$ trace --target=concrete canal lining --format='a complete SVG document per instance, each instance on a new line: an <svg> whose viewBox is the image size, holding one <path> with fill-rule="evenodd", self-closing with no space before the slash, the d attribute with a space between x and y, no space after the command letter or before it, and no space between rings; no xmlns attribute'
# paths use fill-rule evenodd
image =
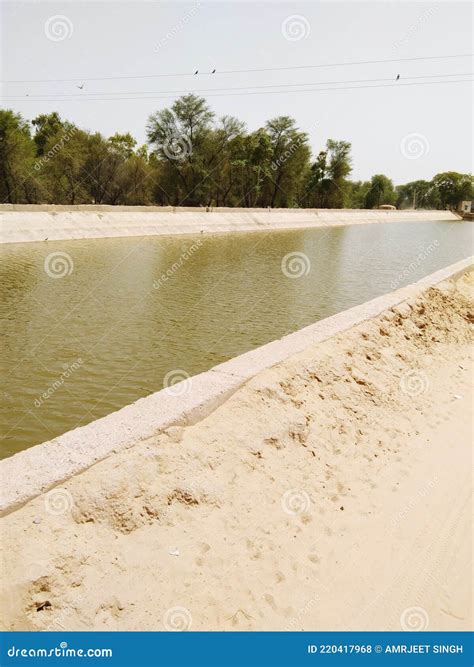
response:
<svg viewBox="0 0 474 667"><path fill-rule="evenodd" d="M188 425L203 419L252 377L302 351L313 344L326 340L364 321L376 317L385 311L445 280L456 277L466 271L472 264L471 257L432 274L413 284L349 309L218 365L208 371L150 395L87 425L68 432L52 440L23 451L0 462L1 493L0 500L0 514L7 514L44 492L83 471L114 452L125 449L174 425Z"/></svg>
<svg viewBox="0 0 474 667"><path fill-rule="evenodd" d="M303 229L331 226L394 222L424 222L460 220L452 211L422 210L399 210L313 209L242 209L218 208L210 210L203 208L193 208L109 206L82 205L74 206L46 205L4 205L0 206L1 229L0 240L5 243L122 237L214 234L216 233Z"/></svg>

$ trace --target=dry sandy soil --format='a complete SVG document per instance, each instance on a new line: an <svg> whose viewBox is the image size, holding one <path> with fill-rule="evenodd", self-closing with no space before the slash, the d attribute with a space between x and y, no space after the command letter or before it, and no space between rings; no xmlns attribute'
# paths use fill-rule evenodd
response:
<svg viewBox="0 0 474 667"><path fill-rule="evenodd" d="M109 458L2 519L2 625L11 629L252 629L256 630L367 629L471 629L470 557L472 528L470 523L472 418L470 413L472 369L470 327L473 321L472 275L461 279L442 283L428 292L256 376L204 420L188 428L176 427Z"/></svg>

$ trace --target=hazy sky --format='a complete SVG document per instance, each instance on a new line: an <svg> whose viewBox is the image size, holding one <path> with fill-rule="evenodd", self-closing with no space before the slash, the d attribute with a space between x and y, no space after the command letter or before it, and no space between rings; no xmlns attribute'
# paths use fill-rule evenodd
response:
<svg viewBox="0 0 474 667"><path fill-rule="evenodd" d="M349 140L353 147L353 178L366 179L375 173L386 173L397 183L430 177L443 170L472 171L472 83L442 83L434 85L402 85L410 77L461 74L450 80L467 79L474 66L470 57L262 72L221 73L223 71L472 53L472 10L469 2L237 2L164 2L76 1L2 2L2 80L51 79L55 82L4 83L2 107L14 108L29 119L53 110L82 127L109 135L128 131L144 143L147 117L155 110L171 105L174 98L187 91L204 95L217 115L232 114L245 121L249 130L255 130L271 117L290 114L309 135L313 152L321 149L328 138ZM206 95L205 89L297 84L323 84L336 81L358 81L366 79L388 79L379 83L389 87L302 92L280 87L278 93L243 94L239 91L211 91ZM179 73L187 76L94 81L90 78ZM157 99L104 99L105 93L130 98L145 90ZM78 94L74 97L59 102L58 96ZM40 95L52 96L42 101L31 99ZM56 81L75 78L81 81ZM97 92L97 98L85 96ZM186 74L199 70L199 75ZM84 82L82 91L76 87Z"/></svg>

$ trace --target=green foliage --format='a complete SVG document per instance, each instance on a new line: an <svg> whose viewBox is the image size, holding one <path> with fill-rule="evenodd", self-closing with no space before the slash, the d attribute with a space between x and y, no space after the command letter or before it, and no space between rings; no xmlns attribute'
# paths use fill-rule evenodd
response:
<svg viewBox="0 0 474 667"><path fill-rule="evenodd" d="M437 174L432 181L433 187L439 195L440 208L456 208L462 200L471 200L473 197L473 183L472 176L451 171Z"/></svg>
<svg viewBox="0 0 474 667"><path fill-rule="evenodd" d="M319 153L316 160L311 167L308 183L307 198L309 205L318 208L342 208L347 205L350 186L347 177L352 169L350 156L351 144L345 141L337 141L329 139L326 145L326 150Z"/></svg>
<svg viewBox="0 0 474 667"><path fill-rule="evenodd" d="M370 188L371 184L369 181L355 181L349 183L348 190L348 208L360 209L365 208L367 194Z"/></svg>
<svg viewBox="0 0 474 667"><path fill-rule="evenodd" d="M432 181L417 181L394 188L392 181L383 174L374 175L370 181L351 182L349 178L352 168L351 143L329 138L324 149L312 160L307 134L297 127L295 120L288 116L275 117L254 132L248 132L244 124L232 115L217 119L204 98L194 95L184 95L167 108L150 115L147 126L148 145L139 146L130 133L117 133L108 138L98 133L88 132L61 118L57 112L39 115L29 123L12 110L0 110L0 194L3 202L77 204L81 203L145 205L155 203L162 205L256 207L372 208L385 204L395 204L399 207L435 208L456 207L462 199L472 199L472 177L451 171L436 175Z"/></svg>
<svg viewBox="0 0 474 667"><path fill-rule="evenodd" d="M392 182L389 178L382 174L372 176L370 183L370 185L365 197L365 208L371 209L386 204L395 205L396 199L396 193Z"/></svg>
<svg viewBox="0 0 474 667"><path fill-rule="evenodd" d="M451 171L438 174L430 181L421 180L408 183L397 188L397 205L401 208L413 207L418 208L456 209L462 200L469 200L473 199L473 183L471 174L463 174Z"/></svg>
<svg viewBox="0 0 474 667"><path fill-rule="evenodd" d="M397 187L397 208L419 208L424 209L441 208L439 194L431 181L417 180Z"/></svg>
<svg viewBox="0 0 474 667"><path fill-rule="evenodd" d="M12 203L30 203L36 200L38 196L38 187L36 183L34 167L35 147L31 137L30 129L28 123L22 119L21 115L9 110L0 110L0 194L3 202Z"/></svg>

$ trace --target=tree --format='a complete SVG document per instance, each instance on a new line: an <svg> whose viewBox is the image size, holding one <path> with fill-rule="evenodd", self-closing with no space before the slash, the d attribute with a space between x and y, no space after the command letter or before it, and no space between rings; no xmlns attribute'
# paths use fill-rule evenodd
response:
<svg viewBox="0 0 474 667"><path fill-rule="evenodd" d="M154 148L156 156L166 167L163 171L164 179L174 204L196 205L205 200L209 185L206 181L210 170L206 154L214 116L204 99L194 95L186 95L175 102L170 109L162 110L149 117L147 128L148 141ZM170 185L174 186L172 191Z"/></svg>
<svg viewBox="0 0 474 667"><path fill-rule="evenodd" d="M44 190L43 198L50 203L73 204L84 201L89 201L84 184L82 170L85 158L85 148L89 134L68 121L62 121L57 113L39 115L32 122L36 129L34 137L37 153L37 159L35 163L35 169Z"/></svg>
<svg viewBox="0 0 474 667"><path fill-rule="evenodd" d="M35 146L32 140L29 124L19 114L9 110L0 110L0 194L2 202L15 203L33 203L39 196L34 167Z"/></svg>
<svg viewBox="0 0 474 667"><path fill-rule="evenodd" d="M271 167L272 148L270 138L265 130L262 128L250 134L241 135L234 140L233 151L231 161L232 167L235 177L233 204L238 206L249 207L264 206L263 200L266 176L269 172Z"/></svg>
<svg viewBox="0 0 474 667"><path fill-rule="evenodd" d="M12 110L0 110L0 194L4 202L76 204L84 203L137 205L155 203L160 205L270 207L371 208L385 204L396 204L400 208L456 208L460 202L473 198L472 175L450 171L437 174L432 181L420 180L394 187L392 181L383 174L375 174L370 181L351 182L349 178L352 168L351 143L328 138L325 148L312 159L307 134L298 128L294 119L288 116L277 116L250 133L236 117L227 115L217 119L204 98L194 95L184 95L170 106L149 116L147 127L148 145L139 147L131 133L116 133L107 138L98 132L92 133L63 118L56 111L37 115L30 123Z"/></svg>
<svg viewBox="0 0 474 667"><path fill-rule="evenodd" d="M355 182L348 182L347 205L350 208L354 208L358 209L365 208L365 204L367 193L370 188L370 181L353 181Z"/></svg>
<svg viewBox="0 0 474 667"><path fill-rule="evenodd" d="M397 197L397 208L437 208L439 205L439 196L435 189L431 181L419 180L396 187Z"/></svg>
<svg viewBox="0 0 474 667"><path fill-rule="evenodd" d="M232 199L232 195L236 185L238 175L235 162L235 158L240 148L240 140L245 132L245 124L231 116L223 116L209 135L205 151L204 161L207 172L210 176L208 184L209 188L206 202L207 206L212 204L225 206L229 204Z"/></svg>
<svg viewBox="0 0 474 667"><path fill-rule="evenodd" d="M348 184L346 180L352 169L352 160L350 156L351 144L345 141L337 141L329 139L327 142L327 149L329 161L327 170L330 183L328 201L329 208L341 208L345 206L348 188Z"/></svg>
<svg viewBox="0 0 474 667"><path fill-rule="evenodd" d="M108 141L111 149L111 153L117 154L121 159L125 160L129 158L134 154L134 150L136 146L137 142L129 133L123 134L117 133L110 137Z"/></svg>
<svg viewBox="0 0 474 667"><path fill-rule="evenodd" d="M117 178L117 187L118 191L117 200L117 204L135 205L148 204L151 199L153 168L150 163L146 144L137 150L130 152L127 149L126 157L119 167Z"/></svg>
<svg viewBox="0 0 474 667"><path fill-rule="evenodd" d="M453 209L458 207L459 203L464 200L469 200L473 198L473 184L471 175L451 171L437 174L432 180L432 185L439 196L439 200L440 208L444 209L449 207Z"/></svg>
<svg viewBox="0 0 474 667"><path fill-rule="evenodd" d="M349 193L350 187L347 178L352 169L351 165L352 161L350 156L351 146L350 142L329 139L326 144L326 150L320 152L311 168L307 190L308 194L307 198L309 205L321 208L341 208L345 206Z"/></svg>
<svg viewBox="0 0 474 667"><path fill-rule="evenodd" d="M307 134L300 131L296 126L295 120L287 116L280 116L267 122L265 129L270 141L271 155L270 171L267 172L267 183L268 189L267 204L272 207L279 206L285 207L297 204L299 187L307 173L309 166L309 159L310 153Z"/></svg>
<svg viewBox="0 0 474 667"><path fill-rule="evenodd" d="M46 146L52 137L57 137L62 133L66 132L68 128L65 126L57 112L53 112L49 114L41 114L32 120L32 124L35 128L34 141L36 145L36 153L38 157L44 155Z"/></svg>
<svg viewBox="0 0 474 667"><path fill-rule="evenodd" d="M382 174L374 175L371 180L369 189L366 194L365 201L365 208L372 209L384 204L389 204L394 205L396 201L396 193L394 189L393 182L386 176Z"/></svg>

